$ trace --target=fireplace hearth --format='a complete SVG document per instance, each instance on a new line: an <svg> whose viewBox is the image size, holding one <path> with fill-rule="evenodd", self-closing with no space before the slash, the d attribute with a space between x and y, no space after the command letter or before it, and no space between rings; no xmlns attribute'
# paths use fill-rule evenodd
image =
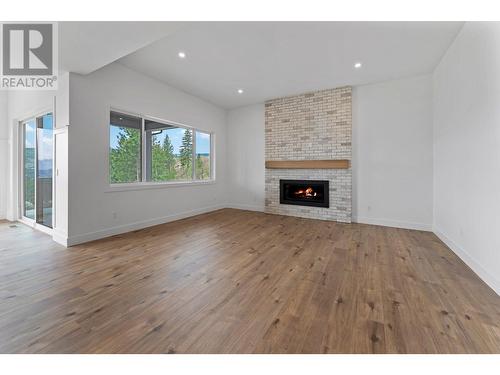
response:
<svg viewBox="0 0 500 375"><path fill-rule="evenodd" d="M323 180L280 180L280 203L283 204L298 205L309 206L324 207L329 208L329 181Z"/></svg>

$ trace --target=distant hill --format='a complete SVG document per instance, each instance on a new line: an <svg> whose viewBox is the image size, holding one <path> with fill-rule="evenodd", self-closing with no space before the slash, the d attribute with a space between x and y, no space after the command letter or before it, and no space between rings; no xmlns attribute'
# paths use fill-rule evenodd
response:
<svg viewBox="0 0 500 375"><path fill-rule="evenodd" d="M43 178L52 177L53 164L51 159L44 160L40 160L38 163L38 175ZM24 162L25 167L27 171L28 175L32 174L35 167L35 150L36 149L32 148L25 149Z"/></svg>
<svg viewBox="0 0 500 375"><path fill-rule="evenodd" d="M39 163L38 168L38 173L39 177L52 177L52 168L53 170L52 164L52 160L40 160Z"/></svg>

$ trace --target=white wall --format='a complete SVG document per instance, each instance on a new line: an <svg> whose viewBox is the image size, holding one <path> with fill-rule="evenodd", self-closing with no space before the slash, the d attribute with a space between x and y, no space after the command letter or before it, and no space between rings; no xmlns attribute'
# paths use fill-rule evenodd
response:
<svg viewBox="0 0 500 375"><path fill-rule="evenodd" d="M76 243L152 225L222 207L226 204L225 148L226 136L225 111L213 105L129 69L119 64L114 63L87 76L72 74L70 78L69 176L69 243ZM157 188L128 191L109 191L108 166L107 162L109 146L108 141L110 107L185 124L204 130L215 131L216 183L212 184Z"/></svg>
<svg viewBox="0 0 500 375"><path fill-rule="evenodd" d="M264 207L265 191L265 171L264 167L265 143L264 127L265 121L265 109L264 104L257 104L228 111L227 116L227 160L229 161L227 165L227 177L230 184L228 191L228 202L230 207L253 210L263 211Z"/></svg>
<svg viewBox="0 0 500 375"><path fill-rule="evenodd" d="M500 23L466 23L454 42L434 72L434 231L445 242L485 281L500 294L500 92Z"/></svg>
<svg viewBox="0 0 500 375"><path fill-rule="evenodd" d="M8 198L7 196L8 184L8 139L9 135L8 126L8 118L7 113L8 109L7 98L7 91L0 91L0 219L5 219L6 215Z"/></svg>
<svg viewBox="0 0 500 375"><path fill-rule="evenodd" d="M433 151L432 130L432 80L430 75L353 87L353 153L352 157L353 177L353 220L357 222L423 230L432 230L432 155Z"/></svg>

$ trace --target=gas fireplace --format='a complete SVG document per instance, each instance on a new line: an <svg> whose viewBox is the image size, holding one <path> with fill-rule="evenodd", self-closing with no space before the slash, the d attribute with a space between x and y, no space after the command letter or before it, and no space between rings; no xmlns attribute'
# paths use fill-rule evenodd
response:
<svg viewBox="0 0 500 375"><path fill-rule="evenodd" d="M317 180L280 180L280 203L285 204L309 206L324 207L329 208L329 181Z"/></svg>

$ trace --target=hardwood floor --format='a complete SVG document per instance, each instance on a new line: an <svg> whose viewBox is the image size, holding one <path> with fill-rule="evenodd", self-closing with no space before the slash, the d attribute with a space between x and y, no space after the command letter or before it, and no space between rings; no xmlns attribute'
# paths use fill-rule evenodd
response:
<svg viewBox="0 0 500 375"><path fill-rule="evenodd" d="M52 242L50 237L19 224L0 223L0 352L5 353L500 353L500 298L432 233L356 224L352 225L227 209L66 249Z"/></svg>

